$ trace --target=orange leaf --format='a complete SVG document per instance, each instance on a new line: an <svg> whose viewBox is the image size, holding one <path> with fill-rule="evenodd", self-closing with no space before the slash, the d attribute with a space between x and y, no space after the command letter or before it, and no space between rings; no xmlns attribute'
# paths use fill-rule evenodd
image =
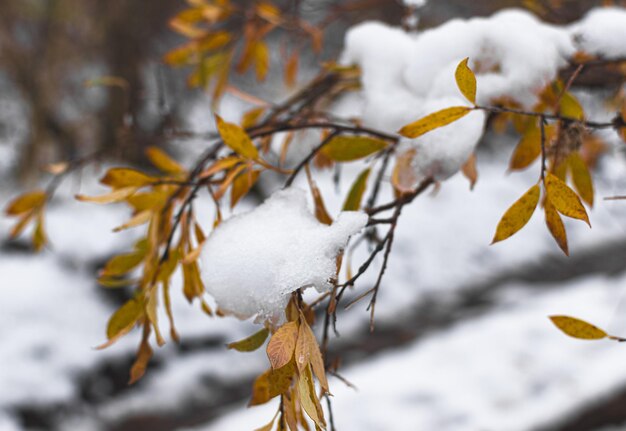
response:
<svg viewBox="0 0 626 431"><path fill-rule="evenodd" d="M470 182L470 190L473 190L478 178L478 174L476 166L476 157L475 153L473 153L464 164L461 169L463 174Z"/></svg>
<svg viewBox="0 0 626 431"><path fill-rule="evenodd" d="M272 336L267 346L266 352L273 369L281 368L289 362L293 356L296 344L298 333L298 326L297 322L287 322L276 331Z"/></svg>

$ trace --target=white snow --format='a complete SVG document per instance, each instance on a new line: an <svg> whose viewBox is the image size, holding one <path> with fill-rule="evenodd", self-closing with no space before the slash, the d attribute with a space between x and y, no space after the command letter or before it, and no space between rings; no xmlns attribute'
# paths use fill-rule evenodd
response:
<svg viewBox="0 0 626 431"><path fill-rule="evenodd" d="M626 9L615 7L592 9L580 22L573 24L570 28L571 33L575 40L579 49L584 52L606 58L618 58L626 56Z"/></svg>
<svg viewBox="0 0 626 431"><path fill-rule="evenodd" d="M438 429L449 431L492 430L522 431L541 428L587 404L596 402L621 386L626 375L623 344L607 341L587 342L568 338L552 326L546 316L559 313L573 314L605 326L614 307L616 288L626 282L626 277L617 278L589 277L547 294L536 295L544 289L541 285L525 291L522 285L510 285L510 296L498 311L433 334L427 338L400 350L374 359L364 364L340 370L341 375L357 386L358 391L351 390L336 379L331 381L334 419L338 429L358 429L364 431ZM242 406L203 430L251 429L268 421L276 407L272 402L269 406L247 409Z"/></svg>
<svg viewBox="0 0 626 431"><path fill-rule="evenodd" d="M289 294L301 287L315 287L320 293L332 287L331 280L336 272L336 257L341 248L345 247L350 236L360 231L367 223L367 215L357 212L343 212L331 226L320 224L308 208L306 194L302 189L289 188L275 193L261 205L247 213L234 216L220 225L211 234L202 252L203 276L206 288L223 310L245 319L256 315L258 321L266 320L280 321L282 313L289 299Z"/></svg>

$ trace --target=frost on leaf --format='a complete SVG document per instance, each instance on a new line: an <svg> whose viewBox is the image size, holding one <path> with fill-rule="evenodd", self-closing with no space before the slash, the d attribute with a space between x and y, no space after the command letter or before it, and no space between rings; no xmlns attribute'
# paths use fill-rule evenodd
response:
<svg viewBox="0 0 626 431"><path fill-rule="evenodd" d="M367 223L367 216L359 212L343 212L332 225L326 226L317 220L307 205L307 194L303 190L292 188L277 192L253 211L235 216L219 225L208 237L201 256L205 286L222 310L233 314L243 319L256 316L258 321L270 319L276 322L283 320L283 313L291 293L299 288L313 287L321 292L329 290L332 286L331 279L336 275L336 255L345 247L350 236L360 231Z"/></svg>

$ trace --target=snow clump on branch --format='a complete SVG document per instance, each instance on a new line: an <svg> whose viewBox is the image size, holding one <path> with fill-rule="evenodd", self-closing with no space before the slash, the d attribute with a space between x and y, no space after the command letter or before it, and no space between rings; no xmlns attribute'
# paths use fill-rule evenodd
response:
<svg viewBox="0 0 626 431"><path fill-rule="evenodd" d="M542 23L529 12L513 9L499 12L488 18L455 19L435 28L412 34L377 22L368 22L357 25L347 32L341 63L348 65L355 64L362 69L363 100L361 115L365 125L393 133L403 126L440 109L453 106L470 106L470 102L463 100L455 81L455 68L464 57L470 57L470 65L477 77L477 104L482 105L505 99L516 101L524 109L531 109L538 99L538 93L558 76L559 71L578 50L582 49L591 54L610 56L624 55L623 35L626 30L626 11L618 8L605 8L590 12L580 23L565 28ZM475 111L460 120L415 139L402 139L404 149L415 149L415 156L413 162L417 182L433 175L437 181L444 180L457 172L473 151L482 134L485 118L482 112Z"/></svg>
<svg viewBox="0 0 626 431"><path fill-rule="evenodd" d="M234 216L221 224L211 233L202 251L203 275L207 291L213 296L221 310L245 319L255 316L258 323L268 319L275 323L281 323L284 318L284 311L291 293L302 287L313 287L319 292L330 291L337 270L336 257L347 244L349 237L357 233L366 225L368 218L363 212L342 212L334 223L329 226L319 222L308 208L306 194L302 189L290 188L275 193L262 204L249 212Z"/></svg>

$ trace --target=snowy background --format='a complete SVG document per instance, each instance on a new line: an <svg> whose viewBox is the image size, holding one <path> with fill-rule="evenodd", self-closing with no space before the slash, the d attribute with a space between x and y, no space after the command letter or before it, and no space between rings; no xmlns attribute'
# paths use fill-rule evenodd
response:
<svg viewBox="0 0 626 431"><path fill-rule="evenodd" d="M366 301L340 313L338 327L341 337L331 341L332 354L343 356L341 375L357 387L356 391L335 378L330 379L337 430L394 430L497 431L508 430L626 430L626 346L610 341L584 342L564 337L546 318L552 314L571 314L591 321L617 335L626 336L626 203L602 198L626 193L626 156L616 134L609 131L600 135L610 148L600 162L595 180L596 205L590 212L592 230L582 223L566 221L571 257L564 257L545 228L542 215L537 213L519 234L500 244L489 246L496 225L504 210L537 179L538 163L521 173L507 173L508 160L516 142L516 135L464 136L478 145L478 182L473 192L461 174L450 177L436 193L426 194L404 209L377 305L376 333L369 334ZM246 409L252 379L267 367L265 352L241 353L226 350L224 345L255 332L255 324L230 318L209 318L196 307L190 307L182 295L178 275L172 288L174 313L182 341L158 349L145 378L131 388L126 383L139 336L135 332L104 352L92 348L104 341L106 320L131 292L104 289L95 283L95 273L111 255L127 250L139 233L111 233L130 215L124 207L78 203L71 197L76 193L94 194L104 190L96 183L104 168L91 168L65 182L48 211L47 228L52 244L36 256L21 241L3 241L0 253L0 430L250 430L270 421L277 404ZM423 82L404 81L409 89L389 87L393 73L413 77L425 67L403 62L425 58L413 39L391 44L419 51L402 58L403 64L368 62L376 47L344 54L344 59L364 66L365 93L341 101L335 111L347 115L356 112L383 129L397 129L398 114L377 115L387 106L405 112L407 104L393 102L394 95L408 103L428 103L448 95L450 66L488 40L522 51L506 52L513 68L516 56L537 55L550 75L559 67L561 59L577 48L568 46L571 34L586 32L585 50L624 56L626 36L605 38L626 31L623 9L614 11L622 20L590 15L586 21L557 30L530 23L536 42L524 47L507 26L475 20L455 23L460 28L427 35L447 47L446 34L453 36L454 45L429 63L433 85L416 90ZM319 172L317 180L331 215L336 216L352 182L365 165L355 162L344 166L338 188L334 186L332 172ZM510 81L482 80L482 89L533 87L546 76L533 76L528 65L529 71L504 76ZM200 132L211 131L209 102L201 99L188 109L188 127ZM591 119L606 120L612 115L598 96L582 90L577 93ZM282 185L276 177L262 179L258 194L238 205L237 212L250 210ZM23 133L18 106L7 103L1 110L16 137ZM247 105L227 96L220 110L225 118L236 122ZM186 155L188 164L203 142L176 142L176 152ZM213 221L209 199L203 195L197 208L207 228ZM9 167L19 141L7 139L3 159ZM359 283L355 294L367 290L376 277L371 272ZM0 203L7 202L16 192L12 185L0 188ZM6 238L12 221L0 218L0 238ZM467 45L456 43L463 32L481 35L478 41L460 37ZM360 248L352 262L361 262L368 252ZM303 177L294 186L306 188ZM302 148L290 155L296 161ZM383 196L392 195L386 185Z"/></svg>

